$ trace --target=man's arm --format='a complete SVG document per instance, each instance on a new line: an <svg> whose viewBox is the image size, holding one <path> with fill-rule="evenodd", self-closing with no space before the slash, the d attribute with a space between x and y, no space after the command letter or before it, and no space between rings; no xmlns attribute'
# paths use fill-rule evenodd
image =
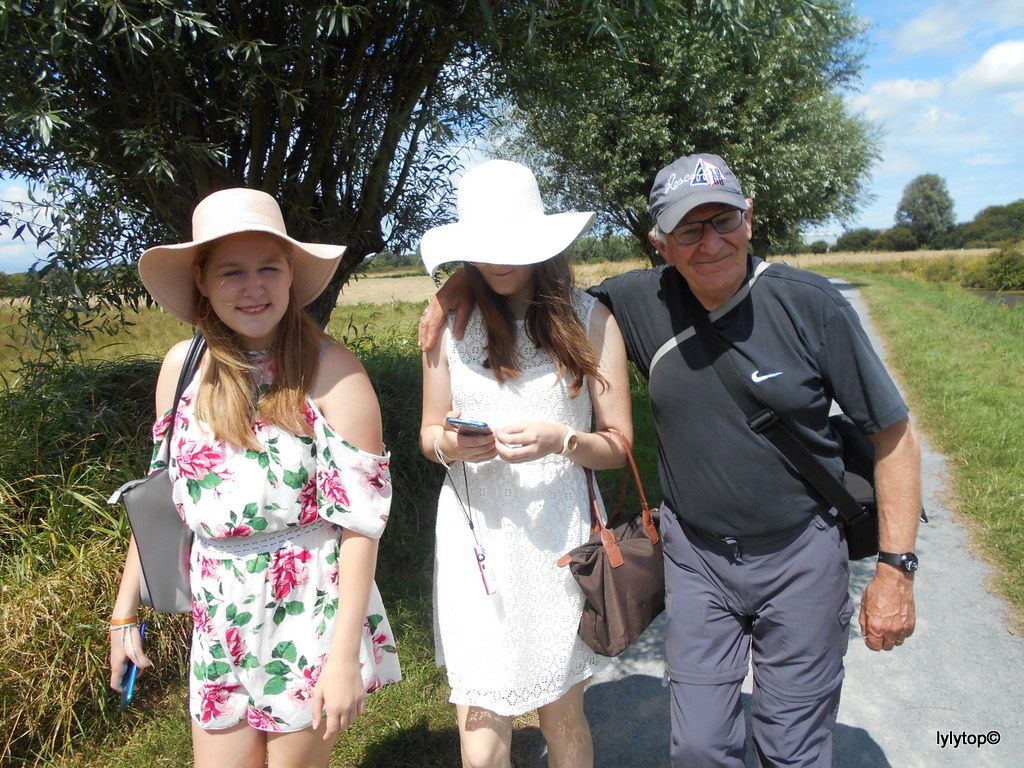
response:
<svg viewBox="0 0 1024 768"><path fill-rule="evenodd" d="M424 351L430 351L437 342L448 312L455 310L456 316L454 332L457 339L462 338L474 305L468 276L463 268L454 272L430 300L419 321L418 334L418 346Z"/></svg>
<svg viewBox="0 0 1024 768"><path fill-rule="evenodd" d="M879 511L880 551L899 553L913 551L921 506L920 467L920 450L915 431L908 418L870 436L876 451L875 464L876 495ZM913 633L916 621L913 592L914 575L890 565L877 563L875 576L866 588L862 599L859 623L866 645L873 650L892 650Z"/></svg>

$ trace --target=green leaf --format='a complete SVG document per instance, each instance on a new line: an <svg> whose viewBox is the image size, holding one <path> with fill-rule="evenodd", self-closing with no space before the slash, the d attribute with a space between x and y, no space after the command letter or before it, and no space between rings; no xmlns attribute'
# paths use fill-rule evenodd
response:
<svg viewBox="0 0 1024 768"><path fill-rule="evenodd" d="M211 489L220 485L222 481L218 475L212 472L208 472L198 484L202 489Z"/></svg>
<svg viewBox="0 0 1024 768"><path fill-rule="evenodd" d="M297 650L294 641L283 641L275 646L272 651L272 658L282 658L291 662L296 662Z"/></svg>
<svg viewBox="0 0 1024 768"><path fill-rule="evenodd" d="M271 676L283 676L289 674L292 669L282 661L272 661L264 666L264 671Z"/></svg>
<svg viewBox="0 0 1024 768"><path fill-rule="evenodd" d="M283 693L286 689L286 679L283 677L271 677L265 684L263 692L266 695L273 695Z"/></svg>
<svg viewBox="0 0 1024 768"><path fill-rule="evenodd" d="M295 472L285 469L283 472L283 481L286 486L295 489L301 489L308 483L309 475L305 467L302 467L299 472Z"/></svg>
<svg viewBox="0 0 1024 768"><path fill-rule="evenodd" d="M231 670L230 665L223 662L217 661L209 664L206 669L206 679L211 681L216 680L228 674Z"/></svg>
<svg viewBox="0 0 1024 768"><path fill-rule="evenodd" d="M246 568L249 573L257 573L265 571L269 567L270 561L270 555L266 553L261 553L255 558L246 561Z"/></svg>

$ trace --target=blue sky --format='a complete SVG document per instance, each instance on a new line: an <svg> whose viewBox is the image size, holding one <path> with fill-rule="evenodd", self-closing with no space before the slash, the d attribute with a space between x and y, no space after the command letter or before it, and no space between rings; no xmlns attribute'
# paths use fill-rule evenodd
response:
<svg viewBox="0 0 1024 768"><path fill-rule="evenodd" d="M869 24L870 47L860 88L846 96L851 109L864 115L884 130L881 161L874 166L867 188L874 197L849 227L890 228L904 187L916 176L932 172L944 178L953 199L956 221L969 221L985 206L1008 204L1024 197L1024 0L857 0L852 6ZM0 271L11 273L25 270L33 261L33 252L22 244L0 241ZM0 180L0 201L25 199L25 189L17 183Z"/></svg>
<svg viewBox="0 0 1024 768"><path fill-rule="evenodd" d="M938 3L919 0L858 0L852 5L871 26L868 34L874 45L867 57L860 90L847 98L852 109L865 115L885 131L881 160L873 169L868 188L876 197L851 226L890 228L904 188L916 176L932 172L944 178L954 203L956 221L969 221L986 206L1008 204L1024 197L1024 0L946 0Z"/></svg>

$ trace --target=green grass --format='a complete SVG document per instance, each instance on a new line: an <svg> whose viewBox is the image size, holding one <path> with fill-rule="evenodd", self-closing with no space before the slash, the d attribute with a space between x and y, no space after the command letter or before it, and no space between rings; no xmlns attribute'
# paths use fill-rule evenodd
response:
<svg viewBox="0 0 1024 768"><path fill-rule="evenodd" d="M908 395L914 417L934 447L948 458L957 510L969 521L974 537L997 567L997 586L1015 608L1018 624L1024 612L1024 421L1024 307L1012 309L982 299L951 285L863 271L828 269L828 273L843 277L861 289L880 334L886 339L887 357Z"/></svg>

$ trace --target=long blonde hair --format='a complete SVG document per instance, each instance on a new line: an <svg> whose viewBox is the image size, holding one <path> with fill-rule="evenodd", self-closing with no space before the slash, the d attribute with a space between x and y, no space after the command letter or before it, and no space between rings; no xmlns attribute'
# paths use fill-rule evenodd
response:
<svg viewBox="0 0 1024 768"><path fill-rule="evenodd" d="M196 305L196 323L206 338L207 352L195 408L197 417L210 428L217 439L239 447L261 450L252 429L253 420L258 416L267 422L298 435L312 436L313 432L306 418L306 400L315 382L318 371L321 345L329 338L297 304L293 286L289 292L289 304L278 326L269 352L275 363L274 379L267 392L257 399L253 365L247 358L237 333L226 326L214 312L207 298L199 294ZM208 245L197 255L196 263L201 275L205 274L213 247ZM287 259L292 263L291 252L285 244Z"/></svg>
<svg viewBox="0 0 1024 768"><path fill-rule="evenodd" d="M525 326L528 338L550 355L560 375L567 380L571 397L578 396L587 376L607 387L607 381L599 372L597 355L585 329L574 311L572 299L573 281L568 260L564 253L533 266L534 294L526 313ZM506 298L492 290L479 270L471 264L466 264L476 304L481 311L488 338L486 367L491 369L499 383L519 376L521 365L515 350L516 328L512 308Z"/></svg>

